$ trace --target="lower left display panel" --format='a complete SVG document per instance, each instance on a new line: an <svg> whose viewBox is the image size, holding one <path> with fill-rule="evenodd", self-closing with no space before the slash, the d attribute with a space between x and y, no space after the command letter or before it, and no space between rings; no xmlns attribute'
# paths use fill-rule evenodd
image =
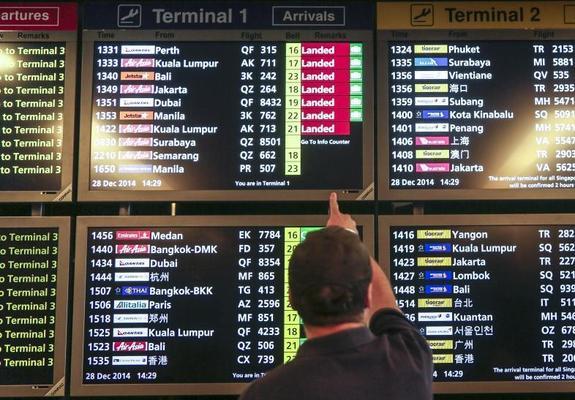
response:
<svg viewBox="0 0 575 400"><path fill-rule="evenodd" d="M70 233L70 219L66 217L9 217L0 219L0 396L8 397L63 396L65 385L67 306L68 272Z"/></svg>

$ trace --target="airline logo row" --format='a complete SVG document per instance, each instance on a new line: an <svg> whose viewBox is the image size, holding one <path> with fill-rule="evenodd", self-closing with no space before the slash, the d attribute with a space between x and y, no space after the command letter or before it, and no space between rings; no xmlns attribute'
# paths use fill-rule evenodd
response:
<svg viewBox="0 0 575 400"><path fill-rule="evenodd" d="M218 254L218 245L197 245L171 246L163 247L146 244L122 244L120 245L115 245L115 254L166 254L170 255L181 254ZM96 248L96 252L98 252L98 248Z"/></svg>

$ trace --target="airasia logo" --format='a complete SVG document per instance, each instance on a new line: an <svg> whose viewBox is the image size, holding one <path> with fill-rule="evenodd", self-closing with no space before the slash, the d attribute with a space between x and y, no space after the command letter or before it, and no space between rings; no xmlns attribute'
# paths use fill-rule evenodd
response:
<svg viewBox="0 0 575 400"><path fill-rule="evenodd" d="M120 93L123 94L149 94L153 93L154 89L154 85L120 85Z"/></svg>
<svg viewBox="0 0 575 400"><path fill-rule="evenodd" d="M113 342L113 350L116 352L124 351L128 352L141 351L145 351L147 346L147 343L143 341L121 341L119 342Z"/></svg>
<svg viewBox="0 0 575 400"><path fill-rule="evenodd" d="M130 244L128 245L116 245L116 254L146 254L150 252L150 245L138 244Z"/></svg>
<svg viewBox="0 0 575 400"><path fill-rule="evenodd" d="M154 59L152 58L122 58L121 61L121 67L139 67L137 68L144 67L154 67Z"/></svg>

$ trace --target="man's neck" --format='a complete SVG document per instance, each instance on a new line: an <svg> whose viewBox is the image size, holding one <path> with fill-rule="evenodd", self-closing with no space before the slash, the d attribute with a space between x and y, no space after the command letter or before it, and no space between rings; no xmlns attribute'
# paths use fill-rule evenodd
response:
<svg viewBox="0 0 575 400"><path fill-rule="evenodd" d="M349 322L335 325L325 326L314 326L306 325L304 326L307 338L310 339L316 338L333 334L346 330L362 327L365 327L365 324L360 322Z"/></svg>

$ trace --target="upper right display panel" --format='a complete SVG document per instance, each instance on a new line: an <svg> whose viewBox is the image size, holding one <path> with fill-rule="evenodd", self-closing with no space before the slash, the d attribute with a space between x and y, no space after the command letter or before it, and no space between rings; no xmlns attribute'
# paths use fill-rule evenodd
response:
<svg viewBox="0 0 575 400"><path fill-rule="evenodd" d="M395 3L378 3L378 142L379 200L507 199L557 199L574 197L575 177L575 33L575 4L557 1L535 2L469 2Z"/></svg>

